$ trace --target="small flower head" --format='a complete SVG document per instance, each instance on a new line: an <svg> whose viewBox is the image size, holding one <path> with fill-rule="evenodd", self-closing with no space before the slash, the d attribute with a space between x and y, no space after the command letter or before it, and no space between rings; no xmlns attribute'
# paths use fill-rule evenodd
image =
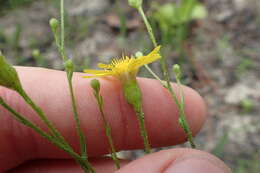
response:
<svg viewBox="0 0 260 173"><path fill-rule="evenodd" d="M53 32L56 33L57 29L58 29L59 23L57 19L53 18L51 20L50 18L49 25L50 25Z"/></svg>
<svg viewBox="0 0 260 173"><path fill-rule="evenodd" d="M32 55L34 58L38 58L40 56L40 52L39 49L35 49L32 51Z"/></svg>
<svg viewBox="0 0 260 173"><path fill-rule="evenodd" d="M97 79L93 79L92 81L91 79L91 86L96 93L99 93L100 91L100 83Z"/></svg>
<svg viewBox="0 0 260 173"><path fill-rule="evenodd" d="M134 8L138 8L141 7L143 0L128 0L129 5Z"/></svg>
<svg viewBox="0 0 260 173"><path fill-rule="evenodd" d="M137 73L140 67L153 62L161 58L160 53L159 55L160 46L157 46L152 52L145 56L141 56L137 58L125 56L123 58L119 59L113 59L111 63L109 64L105 64L99 63L97 67L105 69L103 70L95 70L87 69L83 71L91 75L85 76L83 77L87 78L100 77L109 76L113 76L119 79L123 82L130 80L135 80L136 76Z"/></svg>
<svg viewBox="0 0 260 173"><path fill-rule="evenodd" d="M173 65L173 71L176 77L176 78L180 79L181 77L181 69L179 65L178 64L174 64L176 65Z"/></svg>
<svg viewBox="0 0 260 173"><path fill-rule="evenodd" d="M6 61L5 57L0 53L0 86L3 86L8 88L11 89L15 90L19 92L20 91L22 87L17 73L15 69L9 64Z"/></svg>

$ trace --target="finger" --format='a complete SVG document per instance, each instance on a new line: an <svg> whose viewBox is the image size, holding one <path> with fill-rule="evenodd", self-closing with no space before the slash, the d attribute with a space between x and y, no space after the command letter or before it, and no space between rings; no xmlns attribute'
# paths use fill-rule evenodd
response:
<svg viewBox="0 0 260 173"><path fill-rule="evenodd" d="M52 159L54 160L41 160L29 161L20 166L9 171L7 173L58 173L83 173L83 171L77 163L76 164L74 160L58 160ZM113 173L117 170L112 160L108 158L104 158L100 159L96 159L91 161L91 163L95 169L97 173ZM128 161L124 160L123 162L121 159L121 166L127 165Z"/></svg>
<svg viewBox="0 0 260 173"><path fill-rule="evenodd" d="M166 150L148 155L142 158L135 160L116 172L117 173L142 173L146 172L153 173L210 173L231 173L231 170L220 160L214 156L208 153L197 150L189 149L172 149L170 150Z"/></svg>
<svg viewBox="0 0 260 173"><path fill-rule="evenodd" d="M75 149L79 144L75 129L75 125L71 108L71 103L65 73L57 71L37 68L20 68L17 69L23 85L25 89L35 102L45 111L49 118L56 126ZM143 93L143 106L146 124L150 140L152 145L157 147L177 144L186 141L186 136L178 124L178 111L176 106L169 94L157 81L143 78L138 80ZM29 159L40 158L65 158L63 152L35 133L30 129L18 123L12 118L8 112L1 107L0 110L0 121L5 123L0 126L0 152L2 157L0 157L0 167L19 163ZM105 103L104 108L105 114L112 127L112 134L117 150L126 149L143 148L143 143L139 133L138 123L134 112L124 99L120 83L116 80L110 80L100 79L101 83L101 90ZM90 81L82 78L82 74L76 74L74 77L74 85L80 117L83 129L87 137L88 151L90 156L97 156L108 153L109 149L98 107L89 84ZM201 127L205 119L205 108L204 103L200 96L194 91L189 88L184 87L185 100L187 117L194 135L197 133ZM33 111L24 102L18 94L5 88L0 88L0 94L13 108L22 113L42 127L45 127Z"/></svg>

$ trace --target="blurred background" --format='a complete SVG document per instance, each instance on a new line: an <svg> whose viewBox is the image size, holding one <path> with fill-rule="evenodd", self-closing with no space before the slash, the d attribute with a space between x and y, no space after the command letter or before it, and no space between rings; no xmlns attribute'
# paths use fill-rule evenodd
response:
<svg viewBox="0 0 260 173"><path fill-rule="evenodd" d="M191 4L186 0L145 0L144 7L158 39L163 46L162 54L168 58L169 69L175 63L179 63L183 69L183 83L197 90L205 99L209 107L208 111L209 117L201 132L195 139L199 149L211 152L223 160L237 173L260 173L260 167L260 0L208 0L202 1L196 0ZM126 0L75 0L66 2L66 46L68 55L77 65L77 72L89 67L96 68L96 62L108 62L113 57L120 57L123 53L128 55L140 51L147 52L153 48L141 19L135 10L129 7ZM49 25L49 19L53 17L59 18L59 0L0 0L0 49L14 65L44 67L62 70L62 63L57 51ZM151 66L157 73L161 75L159 64L155 63ZM128 156L133 158L140 154L140 152L127 152ZM140 76L151 77L146 70L142 70ZM173 81L175 76L171 76Z"/></svg>

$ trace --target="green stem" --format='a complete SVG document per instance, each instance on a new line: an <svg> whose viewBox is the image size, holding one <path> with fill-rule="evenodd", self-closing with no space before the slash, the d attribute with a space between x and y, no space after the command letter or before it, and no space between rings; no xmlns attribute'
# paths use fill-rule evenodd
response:
<svg viewBox="0 0 260 173"><path fill-rule="evenodd" d="M146 153L151 153L151 148L149 142L148 134L145 125L144 114L142 108L142 95L141 90L135 78L134 80L129 80L124 83L123 82L123 87L124 95L128 103L132 106L137 116L138 121L139 125L140 131L141 136L143 139L145 150Z"/></svg>
<svg viewBox="0 0 260 173"><path fill-rule="evenodd" d="M153 33L153 30L143 10L142 6L141 5L138 9L138 11L140 14L144 22L146 27L149 34L149 36L154 46L155 47L159 46L158 45L156 41L155 37ZM145 67L152 75L153 76L164 86L165 86L164 82L154 73L148 65L145 65Z"/></svg>
<svg viewBox="0 0 260 173"><path fill-rule="evenodd" d="M111 127L105 116L103 108L103 98L100 94L100 87L99 89L95 88L97 86L92 85L94 92L95 97L100 111L104 126L106 135L110 146L111 151L111 155L117 169L120 169L120 161L117 155L115 146L113 140L111 132ZM98 80L98 85L100 85Z"/></svg>
<svg viewBox="0 0 260 173"><path fill-rule="evenodd" d="M105 125L106 135L108 139L111 150L111 155L117 169L120 169L120 161L117 155L115 146L113 140L111 133L111 128L109 124L107 122Z"/></svg>
<svg viewBox="0 0 260 173"><path fill-rule="evenodd" d="M142 108L139 110L135 110L137 114L139 124L140 130L141 135L143 138L145 149L145 153L147 153L147 154L151 153L151 149L148 137L148 135L145 125L144 116L144 112L143 114Z"/></svg>
<svg viewBox="0 0 260 173"><path fill-rule="evenodd" d="M113 140L111 133L111 128L109 124L106 120L104 116L103 110L101 111L100 109L102 116L102 117L104 124L105 129L107 138L111 149L111 155L117 169L120 169L120 161L117 155L115 146Z"/></svg>
<svg viewBox="0 0 260 173"><path fill-rule="evenodd" d="M60 12L61 28L60 43L60 52L62 56L63 61L65 62L67 59L67 57L65 55L65 49L64 45L65 41L65 31L64 16L64 0L60 0Z"/></svg>
<svg viewBox="0 0 260 173"><path fill-rule="evenodd" d="M184 106L181 106L185 104L183 103L179 103L179 101L171 85L170 80L169 72L167 66L166 58L163 55L160 61L160 62L163 73L164 79L166 82L166 86L160 79L161 84L168 89L177 106L178 106L180 117L180 119L183 124L181 124L181 125L188 137L188 139L192 148L195 148L194 141L193 143L192 133L185 117ZM153 32L153 30L143 10L142 6L141 5L138 9L138 11L140 14L144 22L150 38L152 42L154 47L157 47L158 45L157 40L156 42L155 36Z"/></svg>
<svg viewBox="0 0 260 173"><path fill-rule="evenodd" d="M66 141L64 138L54 126L52 123L47 117L40 107L35 104L34 102L27 94L22 88L18 93L20 94L20 95L25 101L28 105L30 105L33 110L34 110L44 123L45 123L52 134L53 135L65 145L68 147L70 147L70 146Z"/></svg>
<svg viewBox="0 0 260 173"><path fill-rule="evenodd" d="M73 111L74 117L76 123L76 127L77 133L80 139L80 145L82 157L85 160L87 160L88 156L87 157L86 144L85 136L82 130L80 121L77 109L76 102L73 89L72 82L71 78L70 78L68 73L67 72L68 76L68 80L70 93L72 104Z"/></svg>
<svg viewBox="0 0 260 173"><path fill-rule="evenodd" d="M69 147L57 139L57 138L52 136L45 132L35 124L27 119L26 117L16 111L12 108L0 97L0 104L7 110L8 110L15 119L26 126L33 129L36 132L43 137L47 139L56 146L58 147L69 154L72 157L83 167L85 172L87 173L88 172L86 164L78 154L76 153Z"/></svg>
<svg viewBox="0 0 260 173"><path fill-rule="evenodd" d="M182 127L187 135L188 139L189 142L192 148L196 148L196 146L193 140L193 136L188 124L185 116L184 110L181 110L180 113L179 123Z"/></svg>
<svg viewBox="0 0 260 173"><path fill-rule="evenodd" d="M156 47L158 46L157 42L153 33L153 30L143 10L142 6L141 6L137 9L141 16L144 22L146 27L151 40L155 48Z"/></svg>
<svg viewBox="0 0 260 173"><path fill-rule="evenodd" d="M181 96L181 101L178 101L177 96L176 98L179 105L178 107L179 107L180 116L179 119L179 123L182 127L187 135L188 139L189 142L192 148L196 148L196 146L193 140L193 136L188 123L186 118L185 111L185 100L183 91L181 86L181 82L179 77L176 77L177 83L179 90L179 92Z"/></svg>
<svg viewBox="0 0 260 173"><path fill-rule="evenodd" d="M158 45L157 40L156 42L155 36L153 32L153 30L143 10L143 9L141 5L138 9L138 11L140 14L144 22L150 38L152 42L154 47L157 47ZM167 67L166 59L163 55L160 61L164 76L164 79L167 83L167 88L170 90L172 90L172 85L171 87L169 73Z"/></svg>
<svg viewBox="0 0 260 173"><path fill-rule="evenodd" d="M164 84L166 83L162 81L159 77L159 76L154 73L150 67L146 64L145 67L155 79L157 79L161 84L162 85L165 87L166 87L168 86Z"/></svg>
<svg viewBox="0 0 260 173"><path fill-rule="evenodd" d="M71 60L71 66L67 67L65 66L68 82L70 94L72 105L73 113L76 124L76 128L78 136L79 136L80 143L81 157L85 162L88 170L89 170L93 173L95 173L96 172L90 163L89 164L86 146L86 139L82 129L78 113L75 96L74 94L72 81L73 71L74 73L73 64ZM60 0L60 9L61 27L60 25L61 30L60 41L60 46L58 45L60 53L64 63L65 64L68 60L67 56L65 54L65 33L64 10L64 0Z"/></svg>
<svg viewBox="0 0 260 173"><path fill-rule="evenodd" d="M141 90L135 78L134 80L130 80L124 83L123 82L123 87L124 95L128 103L132 106L133 106L135 113L136 113L139 125L140 131L141 136L143 139L145 150L146 153L151 153L151 148L149 142L148 134L145 125L144 114L142 108L142 95Z"/></svg>
<svg viewBox="0 0 260 173"><path fill-rule="evenodd" d="M80 139L80 145L82 157L85 161L87 159L86 144L85 140L85 136L81 128L80 121L77 109L76 101L73 89L72 79L73 73L73 68L70 68L65 67L66 71L69 88L72 105L73 113L76 124L76 127L77 133ZM64 0L61 0L60 3L60 12L61 24L60 29L61 27L61 32L60 39L61 37L60 44L60 54L65 64L68 59L66 55L65 57L65 34L64 15ZM73 67L73 64L71 64L72 66Z"/></svg>

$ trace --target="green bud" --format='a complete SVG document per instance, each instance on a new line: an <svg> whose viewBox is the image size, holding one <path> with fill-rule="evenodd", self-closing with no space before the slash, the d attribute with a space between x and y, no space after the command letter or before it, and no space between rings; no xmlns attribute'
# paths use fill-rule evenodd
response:
<svg viewBox="0 0 260 173"><path fill-rule="evenodd" d="M64 64L65 69L69 71L73 71L74 69L74 64L72 60L70 59L66 60L66 62Z"/></svg>
<svg viewBox="0 0 260 173"><path fill-rule="evenodd" d="M192 11L191 17L193 18L191 19L204 19L208 16L208 12L205 6L201 4L196 4L198 5L195 5Z"/></svg>
<svg viewBox="0 0 260 173"><path fill-rule="evenodd" d="M100 84L99 80L95 79L91 80L91 86L95 91L97 93L101 92L100 91Z"/></svg>
<svg viewBox="0 0 260 173"><path fill-rule="evenodd" d="M58 20L54 18L52 18L51 20L50 18L49 25L50 25L53 32L55 33L57 31L59 24Z"/></svg>
<svg viewBox="0 0 260 173"><path fill-rule="evenodd" d="M181 69L179 65L178 64L174 64L176 65L173 65L173 71L177 79L180 79L181 77Z"/></svg>
<svg viewBox="0 0 260 173"><path fill-rule="evenodd" d="M142 2L144 1L140 0L128 0L129 5L134 8L138 8L137 9L141 7L142 6Z"/></svg>
<svg viewBox="0 0 260 173"><path fill-rule="evenodd" d="M127 81L127 82L123 84L123 90L125 98L129 104L133 106L135 110L135 111L139 112L141 110L142 104L142 96L141 91L136 81Z"/></svg>
<svg viewBox="0 0 260 173"><path fill-rule="evenodd" d="M6 87L10 89L12 89L18 92L22 90L22 88L18 75L16 71L11 65L7 63L5 58L0 51L0 85Z"/></svg>
<svg viewBox="0 0 260 173"><path fill-rule="evenodd" d="M143 53L139 51L135 53L135 55L137 58L143 56Z"/></svg>
<svg viewBox="0 0 260 173"><path fill-rule="evenodd" d="M74 69L74 65L72 60L70 59L69 59L65 61L64 65L65 69L68 74L69 81L70 80L71 80L73 75Z"/></svg>
<svg viewBox="0 0 260 173"><path fill-rule="evenodd" d="M35 57L39 57L40 56L40 52L39 49L34 49L32 52L32 56Z"/></svg>

